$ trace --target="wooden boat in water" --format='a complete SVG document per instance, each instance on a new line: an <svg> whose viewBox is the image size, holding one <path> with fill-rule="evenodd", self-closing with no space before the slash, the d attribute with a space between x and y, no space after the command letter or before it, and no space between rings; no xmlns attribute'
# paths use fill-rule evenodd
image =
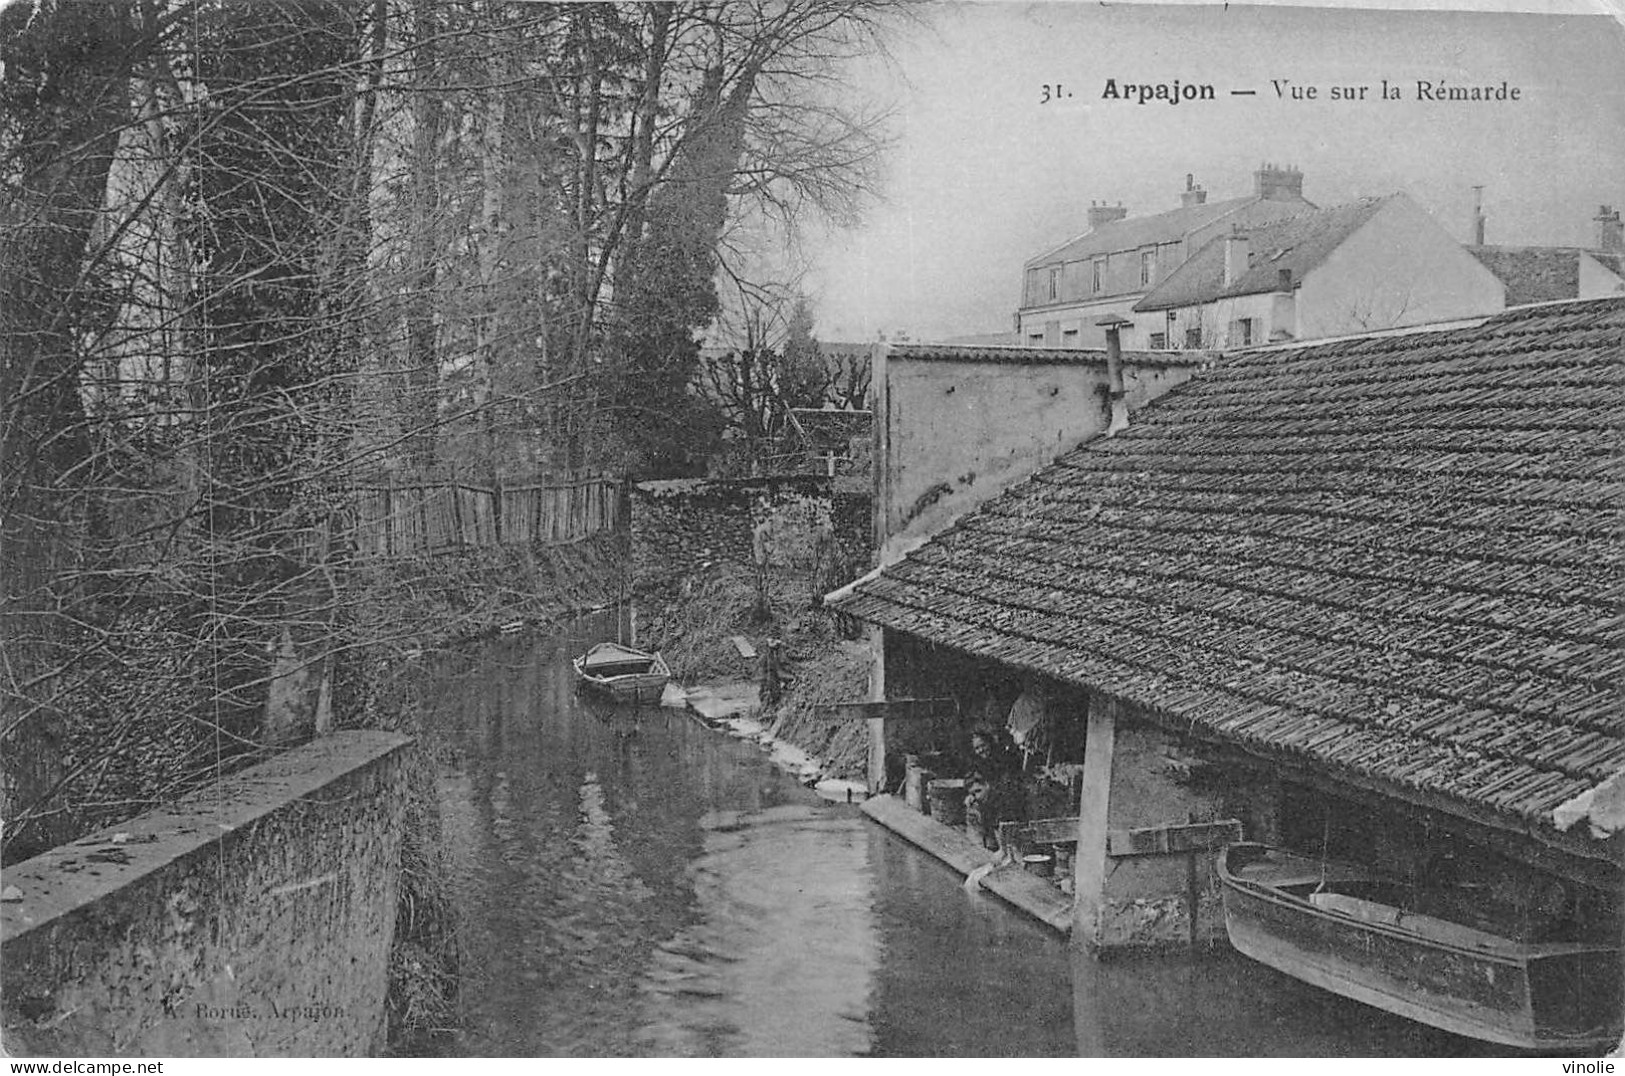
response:
<svg viewBox="0 0 1625 1076"><path fill-rule="evenodd" d="M1250 842L1228 845L1218 862L1227 930L1234 949L1279 971L1326 990L1453 1033L1524 1049L1576 1053L1613 1048L1621 1036L1621 951L1617 945L1562 941L1526 942L1413 910L1422 891L1347 864L1328 863Z"/></svg>
<svg viewBox="0 0 1625 1076"><path fill-rule="evenodd" d="M573 659L572 665L582 686L603 694L618 702L657 704L671 675L669 667L658 652L651 653L615 643L604 642L595 645L584 654Z"/></svg>

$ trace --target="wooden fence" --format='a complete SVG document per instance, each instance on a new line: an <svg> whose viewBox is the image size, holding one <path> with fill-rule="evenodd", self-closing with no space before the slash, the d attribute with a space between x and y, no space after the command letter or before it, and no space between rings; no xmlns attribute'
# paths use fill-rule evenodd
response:
<svg viewBox="0 0 1625 1076"><path fill-rule="evenodd" d="M486 488L455 481L432 483L394 483L364 487L359 491L356 545L363 554L394 556L511 544L571 542L619 526L622 482L610 476L588 475L566 480Z"/></svg>

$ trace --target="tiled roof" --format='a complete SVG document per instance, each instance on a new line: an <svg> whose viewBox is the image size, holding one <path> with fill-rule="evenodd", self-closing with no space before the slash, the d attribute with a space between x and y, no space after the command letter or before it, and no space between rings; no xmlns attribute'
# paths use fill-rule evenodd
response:
<svg viewBox="0 0 1625 1076"><path fill-rule="evenodd" d="M1300 281L1395 196L1359 199L1361 200L1246 229L1249 248L1249 270L1230 286L1224 284L1224 237L1213 238L1133 308L1139 311L1161 310L1212 301L1218 298L1277 291L1280 270L1290 270L1294 282Z"/></svg>
<svg viewBox="0 0 1625 1076"><path fill-rule="evenodd" d="M1020 332L1008 331L1007 332L975 334L945 338L942 343L964 346L1018 346L1024 344Z"/></svg>
<svg viewBox="0 0 1625 1076"><path fill-rule="evenodd" d="M1472 246L1467 249L1506 285L1506 303L1511 306L1575 298L1579 295L1581 254L1586 254L1617 275L1621 272L1620 258L1612 254L1582 250L1578 248L1548 247Z"/></svg>
<svg viewBox="0 0 1625 1076"><path fill-rule="evenodd" d="M896 358L926 361L1032 364L1106 364L1105 348L1091 349L1019 346L975 346L944 344L906 344L893 346L889 354ZM1150 366L1182 366L1199 365L1211 357L1203 352L1125 351L1123 357L1125 362Z"/></svg>
<svg viewBox="0 0 1625 1076"><path fill-rule="evenodd" d="M973 512L901 561L830 600L839 611L976 655L1106 692L1173 726L1311 764L1467 814L1550 827L1552 810L1625 768L1625 625L1621 510L1625 505L1625 298L1509 310L1472 328L1382 335L1234 354L1149 406L1116 438L1095 438Z"/></svg>
<svg viewBox="0 0 1625 1076"><path fill-rule="evenodd" d="M820 341L816 343L822 354L855 354L867 357L876 342L872 341Z"/></svg>
<svg viewBox="0 0 1625 1076"><path fill-rule="evenodd" d="M1259 200L1256 195L1176 208L1160 213L1128 218L1103 224L1057 248L1052 249L1028 261L1026 267L1030 267L1081 260L1097 254L1134 249L1154 244L1179 242L1188 234L1239 208Z"/></svg>

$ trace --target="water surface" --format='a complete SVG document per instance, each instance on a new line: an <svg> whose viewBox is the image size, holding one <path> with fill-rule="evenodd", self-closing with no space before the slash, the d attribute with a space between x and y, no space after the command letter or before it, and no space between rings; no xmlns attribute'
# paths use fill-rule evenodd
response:
<svg viewBox="0 0 1625 1076"><path fill-rule="evenodd" d="M442 760L439 791L464 952L460 1031L425 1049L443 1055L558 1056L1269 1056L1457 1055L1490 1049L1307 987L1239 956L1096 961L988 895L967 893L954 873L844 805L827 804L770 765L757 747L712 731L681 712L612 707L576 698L567 659L614 628L587 620L552 637L509 636L446 657L436 670L429 736Z"/></svg>

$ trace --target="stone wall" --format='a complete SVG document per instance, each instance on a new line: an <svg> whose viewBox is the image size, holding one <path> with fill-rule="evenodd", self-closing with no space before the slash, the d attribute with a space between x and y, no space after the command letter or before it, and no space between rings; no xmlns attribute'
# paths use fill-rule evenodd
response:
<svg viewBox="0 0 1625 1076"><path fill-rule="evenodd" d="M1220 797L1195 786L1189 781L1185 749L1180 737L1154 726L1127 720L1118 714L1113 739L1107 829L1115 832L1193 822L1213 822L1230 816ZM1099 950L1181 948L1190 945L1189 856L1182 854L1145 855L1111 855L1101 901L1098 938L1090 939ZM1214 853L1195 854L1198 906L1194 937L1202 944L1215 944L1226 938ZM1090 704L1111 706L1108 700L1095 696Z"/></svg>
<svg viewBox="0 0 1625 1076"><path fill-rule="evenodd" d="M684 580L699 577L725 562L749 568L754 565L758 529L762 532L766 556L776 572L810 574L818 568L820 534L843 562L855 567L869 563L870 500L868 494L836 489L839 480L824 476L788 475L745 479L648 481L634 486L630 494L630 555L634 596L655 599L672 596ZM831 588L847 581L837 577L830 584Z"/></svg>
<svg viewBox="0 0 1625 1076"><path fill-rule="evenodd" d="M5 967L3 1018L6 1048L14 1054L94 1056L364 1056L383 1046L389 953L396 914L406 784L403 771L406 737L386 732L344 732L306 744L225 780L217 787L19 863L5 871L6 902L0 906L0 951Z"/></svg>
<svg viewBox="0 0 1625 1076"><path fill-rule="evenodd" d="M873 531L873 496L866 479L863 491L842 488L839 478L834 491L831 515L836 549L843 569L842 577L832 581L839 586L874 568L875 546Z"/></svg>

